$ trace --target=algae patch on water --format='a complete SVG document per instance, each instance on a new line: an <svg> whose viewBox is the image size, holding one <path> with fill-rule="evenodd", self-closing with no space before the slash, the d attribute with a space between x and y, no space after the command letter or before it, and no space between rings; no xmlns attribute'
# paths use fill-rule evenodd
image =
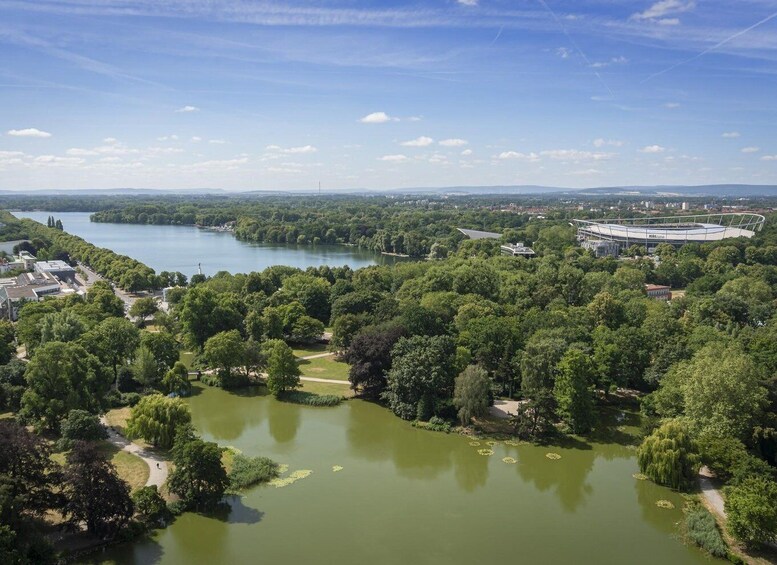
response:
<svg viewBox="0 0 777 565"><path fill-rule="evenodd" d="M278 478L271 480L268 484L277 488L280 488L288 486L302 479L306 478L312 474L313 470L298 470L291 473L288 477Z"/></svg>
<svg viewBox="0 0 777 565"><path fill-rule="evenodd" d="M343 470L343 467L339 465L333 465L332 470L334 472L338 472Z"/></svg>
<svg viewBox="0 0 777 565"><path fill-rule="evenodd" d="M631 476L635 479L638 480L643 481L648 479L648 476L644 474L640 473L635 473Z"/></svg>
<svg viewBox="0 0 777 565"><path fill-rule="evenodd" d="M498 445L499 442L495 441L487 441L486 444L487 445L491 447Z"/></svg>
<svg viewBox="0 0 777 565"><path fill-rule="evenodd" d="M511 457L507 456L509 457L505 457L501 460L505 463L510 464L516 464L517 462L517 460L515 458Z"/></svg>
<svg viewBox="0 0 777 565"><path fill-rule="evenodd" d="M522 444L519 442L512 440L507 440L503 442L505 443L504 444L508 446L517 447Z"/></svg>
<svg viewBox="0 0 777 565"><path fill-rule="evenodd" d="M659 508L668 509L674 509L675 505L671 502L667 500L658 500L655 505L659 507Z"/></svg>
<svg viewBox="0 0 777 565"><path fill-rule="evenodd" d="M471 446L476 447L481 445L482 444L478 441L470 441L469 444Z"/></svg>
<svg viewBox="0 0 777 565"><path fill-rule="evenodd" d="M561 459L561 455L557 453L551 452L550 452L546 454L546 456L547 458L553 460L557 460Z"/></svg>
<svg viewBox="0 0 777 565"><path fill-rule="evenodd" d="M485 456L489 456L494 454L494 451L490 449L479 449L478 452L481 455Z"/></svg>

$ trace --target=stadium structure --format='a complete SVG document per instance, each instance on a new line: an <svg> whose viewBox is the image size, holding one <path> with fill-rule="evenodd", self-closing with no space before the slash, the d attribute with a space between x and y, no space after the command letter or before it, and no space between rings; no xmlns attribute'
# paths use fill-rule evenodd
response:
<svg viewBox="0 0 777 565"><path fill-rule="evenodd" d="M583 247L593 250L597 256L617 255L622 251L634 245L643 247L651 254L659 244L665 243L678 247L688 243L698 243L715 242L731 238L743 237L750 238L763 227L765 220L764 216L753 213L721 213L695 215L642 218L588 220L573 220L573 224L577 229L577 237Z"/></svg>

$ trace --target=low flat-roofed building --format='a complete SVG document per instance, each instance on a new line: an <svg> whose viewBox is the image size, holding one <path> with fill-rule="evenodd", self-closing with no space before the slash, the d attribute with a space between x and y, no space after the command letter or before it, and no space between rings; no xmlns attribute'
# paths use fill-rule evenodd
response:
<svg viewBox="0 0 777 565"><path fill-rule="evenodd" d="M47 272L28 272L9 279L0 279L0 317L12 320L17 320L19 310L24 303L30 301L39 301L49 296L64 296L76 293L80 294L84 291L74 286L69 286L67 282L59 280L56 276Z"/></svg>
<svg viewBox="0 0 777 565"><path fill-rule="evenodd" d="M64 261L58 260L53 260L51 261L37 261L34 265L34 270L39 273L48 273L57 277L61 280L75 280L76 270Z"/></svg>
<svg viewBox="0 0 777 565"><path fill-rule="evenodd" d="M669 286L652 284L646 284L645 289L648 297L658 300L671 300L672 298L671 288Z"/></svg>
<svg viewBox="0 0 777 565"><path fill-rule="evenodd" d="M501 248L501 254L506 255L515 256L532 257L536 255L535 251L532 248L525 246L523 242L517 242L519 243L502 245Z"/></svg>

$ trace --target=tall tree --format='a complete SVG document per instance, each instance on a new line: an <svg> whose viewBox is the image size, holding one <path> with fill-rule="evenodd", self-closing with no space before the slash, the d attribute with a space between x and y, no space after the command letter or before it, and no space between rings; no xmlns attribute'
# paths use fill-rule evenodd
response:
<svg viewBox="0 0 777 565"><path fill-rule="evenodd" d="M692 438L686 425L679 420L668 420L658 428L649 436L644 439L638 450L638 463L641 471L657 483L677 489L685 489L694 484L699 466L698 447Z"/></svg>
<svg viewBox="0 0 777 565"><path fill-rule="evenodd" d="M20 415L27 421L39 428L58 430L62 419L73 409L82 409L96 414L103 406L105 393L110 389L111 377L99 360L76 343L50 342L40 347L28 365L25 374L28 387L22 397Z"/></svg>
<svg viewBox="0 0 777 565"><path fill-rule="evenodd" d="M458 416L463 426L467 426L473 417L482 416L488 411L489 397L491 382L486 371L477 365L470 365L456 377L454 387L454 404L458 409Z"/></svg>
<svg viewBox="0 0 777 565"><path fill-rule="evenodd" d="M264 346L267 358L267 386L270 392L277 397L284 392L301 386L299 378L300 372L297 360L294 355L290 347L280 340L269 340Z"/></svg>
<svg viewBox="0 0 777 565"><path fill-rule="evenodd" d="M592 427L595 419L591 386L595 371L593 363L588 355L580 349L574 347L567 350L558 365L558 373L554 387L554 395L558 408L558 414L574 433L587 433Z"/></svg>
<svg viewBox="0 0 777 565"><path fill-rule="evenodd" d="M174 471L169 475L168 484L171 492L179 496L186 507L197 509L207 509L219 502L229 484L228 476L221 460L222 450L216 443L206 442L194 436L185 430L179 430L172 451L173 455Z"/></svg>
<svg viewBox="0 0 777 565"><path fill-rule="evenodd" d="M119 366L126 364L128 360L136 351L140 342L139 330L130 322L124 318L108 318L101 322L82 337L82 341L89 350L93 352L107 365L113 369L115 385L118 389L118 370Z"/></svg>
<svg viewBox="0 0 777 565"><path fill-rule="evenodd" d="M726 488L725 508L727 517L727 529L734 537L748 545L756 545L771 542L777 540L777 482L764 477L747 478L739 485Z"/></svg>
<svg viewBox="0 0 777 565"><path fill-rule="evenodd" d="M155 446L167 449L173 445L177 428L190 423L191 417L188 406L184 401L178 398L169 398L159 394L144 396L132 409L131 415L127 423L126 432L128 438L141 438Z"/></svg>
<svg viewBox="0 0 777 565"><path fill-rule="evenodd" d="M127 483L118 477L115 467L103 458L93 443L77 442L68 456L64 472L63 491L65 497L64 514L68 519L68 524L75 529L84 523L89 532L103 539L112 539L127 525L134 512L134 508Z"/></svg>

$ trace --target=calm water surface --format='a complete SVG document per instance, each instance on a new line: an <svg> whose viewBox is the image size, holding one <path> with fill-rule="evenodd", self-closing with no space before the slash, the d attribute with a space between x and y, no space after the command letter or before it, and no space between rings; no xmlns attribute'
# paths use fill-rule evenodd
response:
<svg viewBox="0 0 777 565"><path fill-rule="evenodd" d="M134 544L118 546L93 559L90 563L149 564L292 563L383 564L564 563L692 564L717 562L681 542L676 525L682 518L682 498L665 488L631 477L638 470L634 450L617 444L583 444L571 448L495 445L492 457L478 454L487 445L470 446L467 438L415 429L378 406L355 399L335 408L313 408L281 403L263 394L263 389L237 394L215 389L199 389L190 402L195 425L204 438L238 448L248 455L266 455L297 470L313 470L311 476L283 488L261 486L229 500L231 512L218 516L182 515L172 526ZM654 504L662 498L674 502L676 510L662 510ZM559 461L544 457L550 450L562 455ZM507 455L518 460L516 465L501 461ZM333 473L334 464L344 469Z"/></svg>
<svg viewBox="0 0 777 565"><path fill-rule="evenodd" d="M172 272L179 271L189 276L197 272L198 263L202 264L202 272L210 276L221 270L233 273L244 273L261 270L274 265L286 265L304 269L310 266L328 265L333 267L348 265L354 269L370 265L394 262L395 258L352 247L338 246L306 246L250 243L237 240L232 234L198 229L192 226L168 226L100 223L90 222L88 212L13 212L18 217L30 218L45 224L50 214L62 220L65 230L94 244L134 258L153 268L158 273L165 270Z"/></svg>

